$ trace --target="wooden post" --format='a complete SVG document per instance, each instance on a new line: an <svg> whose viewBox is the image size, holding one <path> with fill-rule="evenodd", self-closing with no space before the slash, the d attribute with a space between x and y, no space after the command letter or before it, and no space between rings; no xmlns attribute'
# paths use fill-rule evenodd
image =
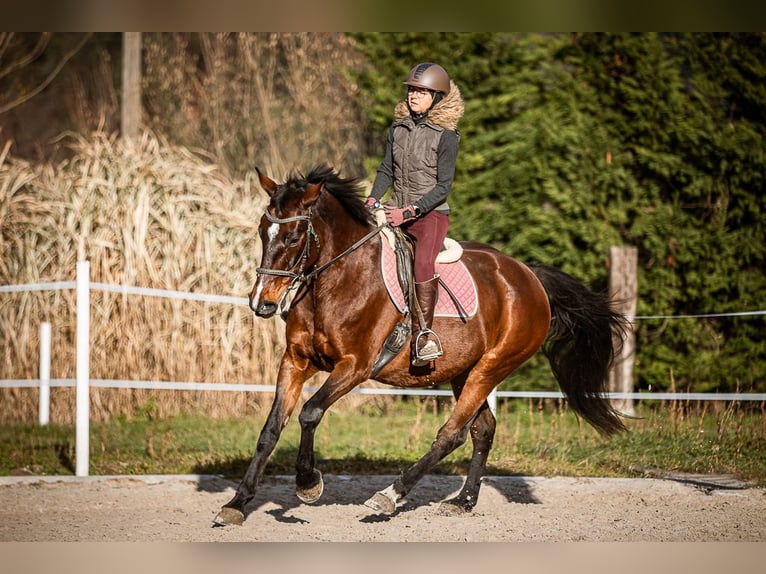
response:
<svg viewBox="0 0 766 574"><path fill-rule="evenodd" d="M633 369L635 350L635 335L632 328L632 323L636 314L638 290L637 271L638 251L636 247L624 246L618 247L614 246L609 249L610 270L609 275L609 292L613 308L629 318L631 327L628 332L619 352L615 357L615 361L609 375L609 391L617 393L630 393L634 392ZM614 398L611 405L618 411L629 416L635 415L633 398Z"/></svg>
<svg viewBox="0 0 766 574"><path fill-rule="evenodd" d="M122 95L121 120L121 131L123 139L137 139L141 122L141 32L123 32Z"/></svg>

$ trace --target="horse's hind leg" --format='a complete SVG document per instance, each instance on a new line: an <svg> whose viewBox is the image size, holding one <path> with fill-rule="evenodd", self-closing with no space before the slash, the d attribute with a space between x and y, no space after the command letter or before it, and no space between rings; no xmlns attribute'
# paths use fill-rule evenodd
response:
<svg viewBox="0 0 766 574"><path fill-rule="evenodd" d="M496 425L496 420L488 405L485 401L471 425L470 430L473 446L473 453L465 483L457 496L442 503L441 507L444 512L451 514L460 514L471 511L477 503L482 478L485 471L488 455L492 446Z"/></svg>
<svg viewBox="0 0 766 574"><path fill-rule="evenodd" d="M467 425L475 416L481 404L485 402L488 392L478 389L473 392L463 392L457 402L452 414L446 422L439 430L436 437L429 450L422 458L405 470L399 478L389 487L383 491L376 493L373 497L366 501L365 505L380 513L389 514L394 512L397 504L433 466L465 442L467 435Z"/></svg>
<svg viewBox="0 0 766 574"><path fill-rule="evenodd" d="M378 492L365 502L366 506L382 514L392 514L396 509L397 503L402 500L422 477L427 472L441 460L465 442L467 435L466 430L447 428L449 421L440 430L428 453L413 465L406 469L394 483L383 491Z"/></svg>

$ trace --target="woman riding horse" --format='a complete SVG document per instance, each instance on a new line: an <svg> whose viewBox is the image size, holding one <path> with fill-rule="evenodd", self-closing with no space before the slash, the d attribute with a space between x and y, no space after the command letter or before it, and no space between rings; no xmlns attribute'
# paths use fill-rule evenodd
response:
<svg viewBox="0 0 766 574"><path fill-rule="evenodd" d="M387 223L400 227L413 240L415 289L417 305L412 311L413 333L411 351L411 361L414 366L424 366L443 355L441 341L431 329L438 295L438 277L435 271L435 261L448 233L450 208L447 202L453 180L459 141L457 125L464 112L464 106L459 89L442 67L433 63L422 63L412 68L406 81L407 95L395 108L395 120L390 127L384 156L366 204L369 208L380 207L380 200L389 188L393 186L393 205L385 206Z"/></svg>
<svg viewBox="0 0 766 574"><path fill-rule="evenodd" d="M214 519L216 525L243 524L247 504L253 499L269 458L302 393L304 383L319 370L330 373L323 384L304 404L298 418L302 433L296 463L296 495L304 502L315 502L323 492L321 472L315 468L314 432L329 407L371 376L378 355L387 338L403 316L389 299L379 264L382 246L377 237L379 232L361 198L359 181L343 178L323 165L304 176L293 176L281 185L259 172L260 183L271 199L258 227L263 253L250 296L250 306L258 317L269 318L283 310L286 314L286 347L279 369L274 400L257 442L253 458L235 494ZM451 342L434 370L412 367L408 357L398 354L375 375L375 380L402 388L450 385L455 399L453 410L424 456L402 472L390 487L374 495L365 503L379 513L391 513L422 476L471 436L474 449L462 490L444 506L456 512L470 511L475 505L495 431L495 419L486 400L492 390L542 347L571 408L601 432L608 435L626 428L603 394L616 339L623 333L626 319L611 309L607 299L592 292L571 276L550 267L530 267L484 244L463 242L463 261L474 278L479 302L476 314L466 320L439 316L438 327Z"/></svg>

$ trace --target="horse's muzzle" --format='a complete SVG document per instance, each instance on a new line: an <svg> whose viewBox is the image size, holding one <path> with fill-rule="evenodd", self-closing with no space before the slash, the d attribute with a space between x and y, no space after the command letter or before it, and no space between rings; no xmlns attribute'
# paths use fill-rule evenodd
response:
<svg viewBox="0 0 766 574"><path fill-rule="evenodd" d="M272 302L268 301L264 301L257 304L251 297L250 302L250 307L255 314L257 316L261 318L269 318L275 315L278 309L277 303Z"/></svg>
<svg viewBox="0 0 766 574"><path fill-rule="evenodd" d="M249 306L256 316L263 318L270 318L277 312L278 304L263 297L263 288L257 281L249 295Z"/></svg>

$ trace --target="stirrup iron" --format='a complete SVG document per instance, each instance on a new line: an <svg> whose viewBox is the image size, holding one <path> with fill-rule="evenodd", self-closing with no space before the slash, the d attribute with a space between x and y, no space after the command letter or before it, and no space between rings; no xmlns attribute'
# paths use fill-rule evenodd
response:
<svg viewBox="0 0 766 574"><path fill-rule="evenodd" d="M424 366L443 355L443 349L440 339L436 333L430 329L423 329L417 334L414 346L415 354L411 361L414 366ZM422 348L418 349L421 337L426 337L426 341Z"/></svg>

